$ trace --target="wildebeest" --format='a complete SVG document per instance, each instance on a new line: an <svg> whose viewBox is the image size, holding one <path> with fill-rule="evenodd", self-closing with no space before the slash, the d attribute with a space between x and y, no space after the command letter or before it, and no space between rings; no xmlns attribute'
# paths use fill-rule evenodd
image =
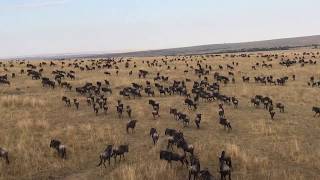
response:
<svg viewBox="0 0 320 180"><path fill-rule="evenodd" d="M281 103L276 103L276 107L279 108L280 112L284 113L282 112L284 112L284 108L285 108L283 104Z"/></svg>
<svg viewBox="0 0 320 180"><path fill-rule="evenodd" d="M195 111L197 108L197 104L190 99L188 97L186 100L185 98L185 102L184 100L185 104L187 104L190 109L192 106Z"/></svg>
<svg viewBox="0 0 320 180"><path fill-rule="evenodd" d="M113 147L112 145L107 145L107 147L104 151L104 152L101 153L99 157L100 159L100 161L98 165L96 166L101 166L102 163L106 169L106 167L105 163L107 159L110 166L110 160L112 156L112 152L114 151L112 151Z"/></svg>
<svg viewBox="0 0 320 180"><path fill-rule="evenodd" d="M118 104L120 105L116 106L117 114L118 112L118 117L121 118L122 117L123 109L123 104Z"/></svg>
<svg viewBox="0 0 320 180"><path fill-rule="evenodd" d="M79 103L77 99L74 99L74 104L77 110L79 109Z"/></svg>
<svg viewBox="0 0 320 180"><path fill-rule="evenodd" d="M222 126L224 126L225 129L228 128L228 130L232 130L231 124L230 121L229 121L225 118L220 117L219 122Z"/></svg>
<svg viewBox="0 0 320 180"><path fill-rule="evenodd" d="M272 120L274 120L275 112L273 111L269 111L270 116Z"/></svg>
<svg viewBox="0 0 320 180"><path fill-rule="evenodd" d="M235 97L231 97L232 102L235 108L237 108L239 103L238 99Z"/></svg>
<svg viewBox="0 0 320 180"><path fill-rule="evenodd" d="M156 129L155 128L151 128L150 131L150 133L149 133L151 137L154 144L154 146L157 142L159 138L159 135Z"/></svg>
<svg viewBox="0 0 320 180"><path fill-rule="evenodd" d="M314 117L318 114L319 117L320 115L320 107L312 107L312 111L315 112Z"/></svg>
<svg viewBox="0 0 320 180"><path fill-rule="evenodd" d="M250 101L254 106L255 107L259 107L260 103L260 101L259 100L255 98L251 98L251 101Z"/></svg>
<svg viewBox="0 0 320 180"><path fill-rule="evenodd" d="M126 112L127 112L129 118L131 119L132 110L130 106L128 104L127 108Z"/></svg>
<svg viewBox="0 0 320 180"><path fill-rule="evenodd" d="M150 88L146 87L145 89L145 93L149 96L155 96L155 94L154 90L153 90Z"/></svg>
<svg viewBox="0 0 320 180"><path fill-rule="evenodd" d="M161 160L165 160L169 163L171 163L171 161L180 161L183 167L184 164L188 164L188 162L186 158L186 154L185 153L181 155L179 154L164 150L161 150L160 153L160 158Z"/></svg>
<svg viewBox="0 0 320 180"><path fill-rule="evenodd" d="M117 156L118 156L120 157L120 161L121 161L121 157L125 157L124 156L124 154L129 152L129 146L127 145L122 145L118 146L119 147L113 149L112 156L114 157L115 163L116 161Z"/></svg>
<svg viewBox="0 0 320 180"><path fill-rule="evenodd" d="M132 129L132 133L134 131L137 121L138 120L131 120L127 123L126 128L127 133L129 133L129 129Z"/></svg>
<svg viewBox="0 0 320 180"><path fill-rule="evenodd" d="M107 93L107 92L111 94L112 94L112 90L110 88L106 87L102 87L101 90L103 92Z"/></svg>
<svg viewBox="0 0 320 180"><path fill-rule="evenodd" d="M190 164L188 168L189 172L189 180L191 180L191 179L193 175L193 179L196 180L200 172L200 162L198 158L196 156L192 155L190 157Z"/></svg>
<svg viewBox="0 0 320 180"><path fill-rule="evenodd" d="M195 119L195 123L198 129L199 127L200 129L201 115L202 114L197 114Z"/></svg>
<svg viewBox="0 0 320 180"><path fill-rule="evenodd" d="M199 176L200 180L214 180L214 178L207 168L205 168L205 169L200 171L199 174Z"/></svg>
<svg viewBox="0 0 320 180"><path fill-rule="evenodd" d="M154 100L150 99L149 101L149 105L152 105L153 109L158 109L159 111L160 107L160 104Z"/></svg>
<svg viewBox="0 0 320 180"><path fill-rule="evenodd" d="M64 101L66 106L70 107L71 106L71 102L69 98L65 96L63 96L62 99L62 101Z"/></svg>
<svg viewBox="0 0 320 180"><path fill-rule="evenodd" d="M62 159L66 159L67 157L66 150L66 146L62 144L59 140L53 139L52 139L50 143L50 148L53 148L57 150L58 154Z"/></svg>
<svg viewBox="0 0 320 180"><path fill-rule="evenodd" d="M166 128L165 133L165 135L173 136L176 132L177 134L177 130L168 128Z"/></svg>
<svg viewBox="0 0 320 180"><path fill-rule="evenodd" d="M6 164L9 164L10 163L9 158L9 157L8 153L9 155L8 151L3 148L0 147L0 158L4 158L6 162Z"/></svg>
<svg viewBox="0 0 320 180"><path fill-rule="evenodd" d="M158 107L154 107L152 113L153 118L156 119L156 115L158 117L160 117L159 111Z"/></svg>
<svg viewBox="0 0 320 180"><path fill-rule="evenodd" d="M8 84L10 87L10 81L9 81L5 79L0 79L0 84Z"/></svg>
<svg viewBox="0 0 320 180"><path fill-rule="evenodd" d="M176 141L177 147L183 149L184 152L189 152L192 156L194 152L194 146L190 144L187 143L185 139L182 138Z"/></svg>
<svg viewBox="0 0 320 180"><path fill-rule="evenodd" d="M219 104L219 108L218 113L220 118L223 118L224 116L224 111L223 104Z"/></svg>
<svg viewBox="0 0 320 180"><path fill-rule="evenodd" d="M219 158L219 171L221 178L221 180L226 180L226 176L230 177L229 178L229 180L231 180L231 174L232 166L231 157L227 156L226 157L225 151L222 151L221 156Z"/></svg>

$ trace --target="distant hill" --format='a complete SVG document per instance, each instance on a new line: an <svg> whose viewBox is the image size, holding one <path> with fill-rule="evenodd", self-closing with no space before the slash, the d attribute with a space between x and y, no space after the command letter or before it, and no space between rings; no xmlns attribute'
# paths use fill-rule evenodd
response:
<svg viewBox="0 0 320 180"><path fill-rule="evenodd" d="M135 57L150 56L156 56L185 55L198 54L221 53L243 52L256 51L284 50L292 48L301 47L305 47L315 45L320 45L320 35L316 35L312 36L308 36L289 38L278 39L259 41L236 43L215 44L205 45L186 47L166 49L154 50L141 51L124 53L111 53L105 54L101 53L97 54L72 54L58 55L31 57L30 58L42 59L45 58L80 58L84 57L91 58L119 57L130 57L137 56Z"/></svg>
<svg viewBox="0 0 320 180"><path fill-rule="evenodd" d="M123 53L104 54L96 55L87 55L93 57L107 57L124 56L128 57L135 56L154 56L177 55L201 54L216 53L238 52L253 51L277 50L283 50L298 47L303 47L315 45L320 45L320 35L316 35L314 36L310 36L290 38L277 39L260 41L249 42L237 43L215 44L196 46L177 48L156 50L142 51Z"/></svg>

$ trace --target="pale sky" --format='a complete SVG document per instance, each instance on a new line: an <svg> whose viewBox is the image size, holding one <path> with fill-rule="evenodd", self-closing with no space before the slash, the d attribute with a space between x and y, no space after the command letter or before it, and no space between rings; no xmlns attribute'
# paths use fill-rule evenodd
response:
<svg viewBox="0 0 320 180"><path fill-rule="evenodd" d="M119 52L165 48L233 42L239 42L311 35L320 35L320 0L0 0L0 58L33 55L97 52Z"/></svg>

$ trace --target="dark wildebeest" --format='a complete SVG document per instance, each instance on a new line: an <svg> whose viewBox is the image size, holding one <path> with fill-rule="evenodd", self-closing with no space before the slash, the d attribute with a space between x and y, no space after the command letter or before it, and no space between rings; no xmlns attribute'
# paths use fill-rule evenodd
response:
<svg viewBox="0 0 320 180"><path fill-rule="evenodd" d="M237 99L234 97L231 98L231 99L234 106L236 109L238 107L238 103L239 103L238 99Z"/></svg>
<svg viewBox="0 0 320 180"><path fill-rule="evenodd" d="M177 130L168 128L166 128L165 133L165 135L173 136L176 132L177 134Z"/></svg>
<svg viewBox="0 0 320 180"><path fill-rule="evenodd" d="M230 122L225 118L220 117L219 123L224 126L225 129L228 128L228 130L232 130L232 128Z"/></svg>
<svg viewBox="0 0 320 180"><path fill-rule="evenodd" d="M218 113L220 118L223 118L224 116L224 111L223 104L219 104L219 108Z"/></svg>
<svg viewBox="0 0 320 180"><path fill-rule="evenodd" d="M66 151L66 146L60 143L62 142L58 141L60 140L52 139L50 143L50 148L52 148L56 149L59 155L62 159L66 159L67 158Z"/></svg>
<svg viewBox="0 0 320 180"><path fill-rule="evenodd" d="M155 120L157 115L158 118L159 117L160 117L159 111L158 107L153 107L152 115Z"/></svg>
<svg viewBox="0 0 320 180"><path fill-rule="evenodd" d="M129 152L129 148L128 145L120 145L120 146L114 149L113 148L112 156L114 157L115 163L116 161L117 156L118 156L120 157L120 161L121 161L121 157L123 157L124 159L124 154Z"/></svg>
<svg viewBox="0 0 320 180"><path fill-rule="evenodd" d="M149 133L153 141L154 145L156 144L159 138L159 134L158 134L156 129L155 128L151 128L150 131L150 133Z"/></svg>
<svg viewBox="0 0 320 180"><path fill-rule="evenodd" d="M285 108L283 104L281 103L276 103L276 107L279 108L280 112L284 113L284 108Z"/></svg>
<svg viewBox="0 0 320 180"><path fill-rule="evenodd" d="M110 166L110 160L112 156L112 150L113 146L112 145L108 145L106 149L105 149L103 153L101 153L99 157L100 159L100 163L96 166L101 166L101 164L103 164L105 168L106 168L106 167L105 163L107 159Z"/></svg>
<svg viewBox="0 0 320 180"><path fill-rule="evenodd" d="M183 139L179 139L176 143L178 148L184 149L182 150L185 152L189 152L192 156L194 152L194 146L190 144L189 144L184 140L186 139L181 138Z"/></svg>
<svg viewBox="0 0 320 180"><path fill-rule="evenodd" d="M178 117L178 113L177 109L173 108L170 108L170 112L169 113L174 115L174 118L177 119Z"/></svg>
<svg viewBox="0 0 320 180"><path fill-rule="evenodd" d="M79 109L79 103L77 99L74 99L74 104L77 110Z"/></svg>
<svg viewBox="0 0 320 180"><path fill-rule="evenodd" d="M320 107L312 107L312 111L315 112L314 117L318 114L319 117L320 115Z"/></svg>
<svg viewBox="0 0 320 180"><path fill-rule="evenodd" d="M202 114L197 114L195 119L195 123L198 129L199 127L200 129L201 115Z"/></svg>
<svg viewBox="0 0 320 180"><path fill-rule="evenodd" d="M165 132L165 135L169 135L168 139L167 148L168 150L171 146L171 149L173 149L173 145L178 143L178 142L183 140L184 142L184 137L183 133L179 131L179 132L173 129L169 129L167 128Z"/></svg>
<svg viewBox="0 0 320 180"><path fill-rule="evenodd" d="M199 174L199 176L200 180L214 180L214 179L213 175L209 172L208 168L204 168L206 169L200 171Z"/></svg>
<svg viewBox="0 0 320 180"><path fill-rule="evenodd" d="M62 101L64 101L66 106L70 107L71 106L71 102L69 98L65 96L63 96L62 99Z"/></svg>
<svg viewBox="0 0 320 180"><path fill-rule="evenodd" d="M161 150L160 153L160 158L161 160L165 160L169 163L171 163L171 161L180 161L183 167L184 164L188 164L188 162L186 158L186 154L185 153L182 155L168 151L164 150Z"/></svg>
<svg viewBox="0 0 320 180"><path fill-rule="evenodd" d="M123 109L123 104L121 104L117 106L116 105L118 116L120 119L122 117Z"/></svg>
<svg viewBox="0 0 320 180"><path fill-rule="evenodd" d="M132 110L130 106L128 104L127 108L126 112L127 112L129 118L131 118Z"/></svg>
<svg viewBox="0 0 320 180"><path fill-rule="evenodd" d="M137 120L131 120L127 123L126 128L127 133L129 133L129 128L130 130L131 128L133 133L137 122Z"/></svg>
<svg viewBox="0 0 320 180"><path fill-rule="evenodd" d="M6 84L10 85L10 82L8 80L4 79L0 79L0 84Z"/></svg>
<svg viewBox="0 0 320 180"><path fill-rule="evenodd" d="M269 111L269 113L271 117L272 120L274 120L275 112L273 111Z"/></svg>
<svg viewBox="0 0 320 180"><path fill-rule="evenodd" d="M8 151L3 148L0 147L0 158L4 158L6 162L6 164L7 164L11 163L9 162Z"/></svg>
<svg viewBox="0 0 320 180"><path fill-rule="evenodd" d="M259 107L260 103L260 101L259 100L255 98L251 98L251 102L254 106L255 107Z"/></svg>
<svg viewBox="0 0 320 180"><path fill-rule="evenodd" d="M193 179L196 180L200 172L200 162L198 158L193 155L191 155L190 158L190 165L188 169L189 169L189 180L191 180L193 174Z"/></svg>
<svg viewBox="0 0 320 180"><path fill-rule="evenodd" d="M197 108L197 104L190 99L186 98L188 99L185 99L184 103L185 101L185 105L186 103L190 109L192 106L195 111Z"/></svg>
<svg viewBox="0 0 320 180"><path fill-rule="evenodd" d="M160 105L160 104L154 100L150 99L149 101L149 105L152 105L153 109L157 108L159 111Z"/></svg>
<svg viewBox="0 0 320 180"><path fill-rule="evenodd" d="M221 156L219 158L219 172L221 176L221 180L226 180L226 176L230 177L229 178L229 180L231 180L231 172L232 166L231 157L225 155L225 151L222 151Z"/></svg>

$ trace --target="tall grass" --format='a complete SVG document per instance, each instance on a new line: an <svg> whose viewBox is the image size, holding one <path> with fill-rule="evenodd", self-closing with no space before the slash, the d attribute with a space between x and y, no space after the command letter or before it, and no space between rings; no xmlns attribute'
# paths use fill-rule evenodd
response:
<svg viewBox="0 0 320 180"><path fill-rule="evenodd" d="M45 105L45 101L41 99L34 97L24 97L16 95L6 95L8 96L4 96L0 97L0 104L4 107L29 107L33 108L37 107L41 107Z"/></svg>

